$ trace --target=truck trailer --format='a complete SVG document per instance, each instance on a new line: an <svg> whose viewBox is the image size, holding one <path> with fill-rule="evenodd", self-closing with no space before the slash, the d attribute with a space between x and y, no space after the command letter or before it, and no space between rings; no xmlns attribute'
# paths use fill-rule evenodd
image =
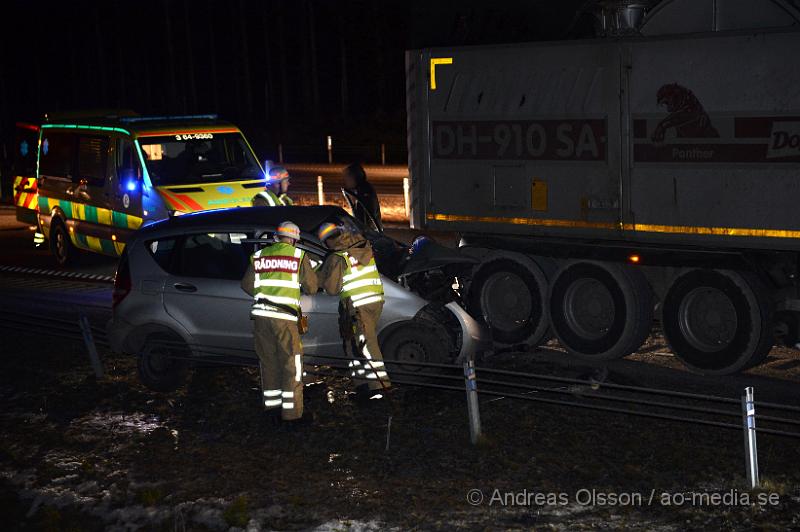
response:
<svg viewBox="0 0 800 532"><path fill-rule="evenodd" d="M570 355L591 361L625 357L642 346L658 318L669 346L689 369L704 374L730 374L761 363L776 341L792 346L800 342L800 207L800 13L792 2L779 0L663 0L598 2L593 6L602 38L535 43L411 50L406 53L407 115L412 228L460 233L460 247L480 260L462 283L469 312L488 321L496 343L538 345L554 335Z"/></svg>

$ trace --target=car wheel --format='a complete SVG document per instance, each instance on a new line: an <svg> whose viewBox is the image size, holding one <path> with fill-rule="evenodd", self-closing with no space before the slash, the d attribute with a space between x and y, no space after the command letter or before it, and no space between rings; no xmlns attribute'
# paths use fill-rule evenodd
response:
<svg viewBox="0 0 800 532"><path fill-rule="evenodd" d="M527 257L522 256L515 258L499 258L490 260L481 265L474 277L469 290L469 313L476 317L484 317L491 329L493 341L507 345L521 344L538 345L547 339L549 325L546 296L548 287L547 277L538 264Z"/></svg>
<svg viewBox="0 0 800 532"><path fill-rule="evenodd" d="M692 270L677 278L670 287L664 300L662 321L665 338L677 357L690 369L700 374L715 375L732 374L762 362L773 344L772 316L770 303L757 279L753 276L725 270Z"/></svg>
<svg viewBox="0 0 800 532"><path fill-rule="evenodd" d="M556 275L550 289L550 317L554 333L563 347L572 355L583 360L610 360L626 356L636 350L646 339L651 328L653 315L653 294L642 273L633 267L612 263L588 261L567 263Z"/></svg>
<svg viewBox="0 0 800 532"><path fill-rule="evenodd" d="M53 221L50 232L50 248L53 255L59 266L67 266L73 262L77 251L72 244L69 234L63 222L59 221Z"/></svg>
<svg viewBox="0 0 800 532"><path fill-rule="evenodd" d="M425 366L413 365L417 363L435 363L440 364L451 363L449 342L446 333L428 325L413 322L409 322L400 325L391 331L381 342L381 349L389 376L393 378L393 371L401 371L405 374L396 375L398 379L402 380L415 378L404 373L411 372L422 375L440 372L440 368Z"/></svg>
<svg viewBox="0 0 800 532"><path fill-rule="evenodd" d="M159 392L171 392L183 386L187 379L189 366L187 359L191 353L181 338L173 334L158 334L149 336L138 354L138 374L142 383L151 390Z"/></svg>

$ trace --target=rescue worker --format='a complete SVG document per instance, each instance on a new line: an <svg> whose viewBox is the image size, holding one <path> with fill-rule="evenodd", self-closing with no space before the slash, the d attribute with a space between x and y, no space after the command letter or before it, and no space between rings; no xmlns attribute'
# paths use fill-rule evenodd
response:
<svg viewBox="0 0 800 532"><path fill-rule="evenodd" d="M353 216L360 221L368 228L371 220L375 222L376 230L383 231L380 208L380 203L377 195L371 183L367 180L367 176L363 166L357 163L354 163L347 166L343 171L342 175L344 184L344 188L356 198L358 202L353 211Z"/></svg>
<svg viewBox="0 0 800 532"><path fill-rule="evenodd" d="M305 253L294 245L301 238L298 226L287 220L277 228L274 243L254 252L241 284L244 291L254 297L250 315L254 322L255 351L259 357L264 406L272 423L277 426L281 420L295 422L299 420L310 421L310 415L303 416L302 349L299 327L301 289L308 294L316 294L318 286L317 276Z"/></svg>
<svg viewBox="0 0 800 532"><path fill-rule="evenodd" d="M285 168L278 166L269 168L265 189L254 196L252 203L253 207L264 206L292 206L294 201L287 195L290 182L290 176L288 172Z"/></svg>
<svg viewBox="0 0 800 532"><path fill-rule="evenodd" d="M383 288L371 246L363 237L351 233L331 223L321 225L318 233L319 239L334 252L329 255L318 272L320 283L327 294L340 296L339 312L340 326L345 353L353 360L349 363L356 388L357 398L361 400L382 398L391 385L384 366L383 358L378 342L376 330L383 306Z"/></svg>

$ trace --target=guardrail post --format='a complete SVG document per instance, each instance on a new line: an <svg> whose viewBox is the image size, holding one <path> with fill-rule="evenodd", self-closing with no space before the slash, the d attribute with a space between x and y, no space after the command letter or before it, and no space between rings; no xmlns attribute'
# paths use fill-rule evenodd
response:
<svg viewBox="0 0 800 532"><path fill-rule="evenodd" d="M323 206L324 202L324 196L323 179L321 175L317 175L317 184L318 204Z"/></svg>
<svg viewBox="0 0 800 532"><path fill-rule="evenodd" d="M474 360L470 358L463 364L467 400L469 424L470 428L470 440L473 445L477 444L481 435L481 425L479 408Z"/></svg>
<svg viewBox="0 0 800 532"><path fill-rule="evenodd" d="M333 164L332 147L332 139L331 135L327 135L327 148L328 160L328 164Z"/></svg>
<svg viewBox="0 0 800 532"><path fill-rule="evenodd" d="M79 325L81 329L83 337L95 375L98 379L103 378L104 372L102 364L99 357L93 337L90 324L88 319L85 315L81 314L79 318Z"/></svg>
<svg viewBox="0 0 800 532"><path fill-rule="evenodd" d="M742 408L744 435L746 475L749 487L752 489L759 487L759 479L757 449L754 400L754 394L753 387L746 387L742 396Z"/></svg>
<svg viewBox="0 0 800 532"><path fill-rule="evenodd" d="M386 165L386 149L385 143L381 143L381 165Z"/></svg>
<svg viewBox="0 0 800 532"><path fill-rule="evenodd" d="M282 143L279 143L278 146L278 157L279 163L284 164L283 149Z"/></svg>

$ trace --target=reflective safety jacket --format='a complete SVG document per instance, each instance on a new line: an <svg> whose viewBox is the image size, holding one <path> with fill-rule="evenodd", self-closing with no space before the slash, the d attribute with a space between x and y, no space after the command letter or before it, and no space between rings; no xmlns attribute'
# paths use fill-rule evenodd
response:
<svg viewBox="0 0 800 532"><path fill-rule="evenodd" d="M373 303L382 302L384 293L380 276L373 256L367 265L360 265L357 260L345 251L335 253L343 258L346 265L346 269L342 278L342 287L339 295L342 300L350 299L354 308Z"/></svg>
<svg viewBox="0 0 800 532"><path fill-rule="evenodd" d="M278 206L293 206L293 201L289 198L287 194L282 194L279 196L270 190L264 189L257 194L253 199L254 202L257 198L261 198L266 201L267 205L271 207Z"/></svg>
<svg viewBox="0 0 800 532"><path fill-rule="evenodd" d="M301 285L299 278L301 265L304 257L304 251L286 243L277 242L256 252L251 259L254 272L254 301L251 311L251 315L292 321L296 321L300 307Z"/></svg>

